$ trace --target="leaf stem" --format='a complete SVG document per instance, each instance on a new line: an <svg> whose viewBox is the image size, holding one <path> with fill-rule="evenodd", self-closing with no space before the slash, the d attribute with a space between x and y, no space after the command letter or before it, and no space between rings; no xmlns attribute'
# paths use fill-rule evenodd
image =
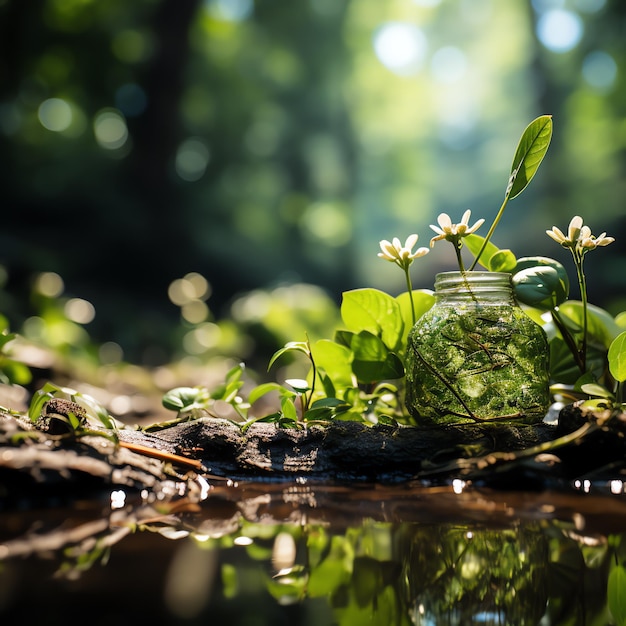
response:
<svg viewBox="0 0 626 626"><path fill-rule="evenodd" d="M512 189L512 184L510 181L502 204L487 234L479 251L471 265L468 271L473 271L490 240L503 214L505 208L508 203L511 187Z"/></svg>

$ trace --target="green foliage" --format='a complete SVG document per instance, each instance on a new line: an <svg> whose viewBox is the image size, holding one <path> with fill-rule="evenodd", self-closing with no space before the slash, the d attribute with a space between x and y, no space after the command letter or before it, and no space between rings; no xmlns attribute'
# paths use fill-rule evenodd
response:
<svg viewBox="0 0 626 626"><path fill-rule="evenodd" d="M480 260L487 247L494 232L501 219L508 202L519 195L528 185L536 173L548 149L552 135L552 116L545 115L537 118L526 127L519 141L513 161L511 172L505 194L504 200L470 268L471 271ZM494 257L490 254L489 261Z"/></svg>
<svg viewBox="0 0 626 626"><path fill-rule="evenodd" d="M308 361L306 380L285 380L285 384L263 383L250 391L246 403L239 396L242 368L231 370L224 388L212 393L202 388L176 390L165 396L164 405L181 413L210 408L210 404L219 397L235 406L245 428L255 421L269 421L288 426L335 419L354 419L372 423L405 423L409 421L404 405L405 354L408 333L416 320L429 310L435 300L431 291L412 289L409 269L414 259L425 254L411 252L418 235L410 235L403 248L399 238L381 241L382 257L399 265L405 273L408 291L395 298L382 290L370 288L355 289L344 293L340 311L343 327L336 329L333 340L327 339L288 342L271 357L268 369L287 356L304 355ZM552 117L544 115L531 122L524 131L517 146L504 201L486 237L473 234L479 223L469 227L470 211L466 212L460 224L452 224L446 213L440 221L435 241L445 239L453 243L462 272L461 246L465 245L475 257L470 269L480 262L487 270L510 273L515 295L533 320L544 327L549 341L551 376L554 394L564 397L581 395L612 406L622 397L616 385L626 379L626 341L620 333L626 325L625 316L613 317L606 311L587 302L582 260L587 251L612 242L614 238L594 238L580 217L575 217L569 230L572 241L563 240L573 250L582 302L569 300L570 281L566 269L558 261L542 256L516 257L512 250L501 250L490 240L509 200L518 196L532 180L547 152L552 137ZM248 417L248 411L262 397L271 392L277 394L279 409L269 415ZM548 235L560 242L565 236L554 226Z"/></svg>
<svg viewBox="0 0 626 626"><path fill-rule="evenodd" d="M91 396L66 387L62 387L49 382L33 394L28 411L28 416L32 422L36 422L40 417L45 404L54 397L68 400L80 406L85 412L86 424L81 420L79 416L72 413L68 414L70 429L77 434L86 434L88 425L103 427L112 431L116 429L115 421L101 404Z"/></svg>
<svg viewBox="0 0 626 626"><path fill-rule="evenodd" d="M615 622L616 626L626 626L626 567L620 564L613 567L609 575L608 582L607 596L609 609Z"/></svg>
<svg viewBox="0 0 626 626"><path fill-rule="evenodd" d="M508 199L513 199L521 193L528 185L536 173L549 147L552 135L552 116L544 115L531 122L525 130L519 142L512 164L510 181L507 193Z"/></svg>
<svg viewBox="0 0 626 626"><path fill-rule="evenodd" d="M626 381L626 331L619 334L610 345L608 352L608 357L609 367L611 374L616 381L620 383Z"/></svg>
<svg viewBox="0 0 626 626"><path fill-rule="evenodd" d="M18 335L9 331L9 325L8 320L4 316L0 314L0 383L9 384L18 384L22 385L27 384L31 381L32 377L30 370L27 366L22 363L11 358L8 346Z"/></svg>
<svg viewBox="0 0 626 626"><path fill-rule="evenodd" d="M344 293L341 308L342 319L348 330L359 332L369 332L373 336L380 338L380 342L383 346L388 346L390 350L398 349L403 336L404 322L399 304L393 297L381 291L374 289L358 289ZM362 339L361 345L369 343L367 339ZM368 349L376 350L372 344Z"/></svg>

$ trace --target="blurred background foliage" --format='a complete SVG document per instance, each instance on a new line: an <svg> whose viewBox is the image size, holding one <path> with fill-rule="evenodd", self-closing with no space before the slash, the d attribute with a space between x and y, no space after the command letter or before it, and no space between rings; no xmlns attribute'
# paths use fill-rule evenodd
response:
<svg viewBox="0 0 626 626"><path fill-rule="evenodd" d="M418 233L426 246L438 212L459 216L470 207L474 218L493 219L503 197L516 143L527 123L539 114L553 114L555 134L549 154L531 188L511 204L493 242L522 256L544 254L569 264L569 258L542 233L553 224L565 228L574 214L581 214L596 235L605 230L618 241L588 263L590 301L616 312L626 307L626 258L621 254L625 232L626 160L626 4L617 0L321 0L282 2L275 0L108 0L0 0L0 129L2 213L0 232L0 309L15 332L70 353L77 348L106 364L124 360L152 365L219 354L240 358L264 357L286 341L324 336L336 323L341 291L360 286L380 287L395 294L403 290L401 272L376 258L379 239ZM413 266L414 287L431 287L435 271L453 268L454 256L441 247Z"/></svg>

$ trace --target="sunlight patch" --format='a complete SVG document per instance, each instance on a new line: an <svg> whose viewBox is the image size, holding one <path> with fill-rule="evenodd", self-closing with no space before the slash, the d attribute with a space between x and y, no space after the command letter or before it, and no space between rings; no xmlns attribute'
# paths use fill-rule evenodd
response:
<svg viewBox="0 0 626 626"><path fill-rule="evenodd" d="M400 22L390 22L380 27L374 36L374 48L376 55L383 65L398 75L411 75L417 73L423 64L427 49L427 40L422 31L416 25Z"/></svg>

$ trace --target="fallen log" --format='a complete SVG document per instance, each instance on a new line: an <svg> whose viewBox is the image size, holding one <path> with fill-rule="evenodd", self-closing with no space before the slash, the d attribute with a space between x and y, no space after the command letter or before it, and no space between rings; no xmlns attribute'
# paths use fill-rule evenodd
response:
<svg viewBox="0 0 626 626"><path fill-rule="evenodd" d="M576 478L619 476L626 460L625 416L621 414L599 416L586 414L574 406L562 410L558 426L543 424L533 426L505 425L466 425L427 430L406 426L375 425L338 421L289 429L258 421L245 429L233 422L206 417L153 426L147 429L129 427L78 436L67 430L62 414L80 412L75 404L56 398L35 425L22 415L0 413L0 495L15 491L15 485L62 483L117 484L136 489L155 489L166 480L183 481L189 473L221 480L276 482L304 479L314 481L399 483L411 481L446 482L456 479L505 488L539 489L568 487Z"/></svg>

